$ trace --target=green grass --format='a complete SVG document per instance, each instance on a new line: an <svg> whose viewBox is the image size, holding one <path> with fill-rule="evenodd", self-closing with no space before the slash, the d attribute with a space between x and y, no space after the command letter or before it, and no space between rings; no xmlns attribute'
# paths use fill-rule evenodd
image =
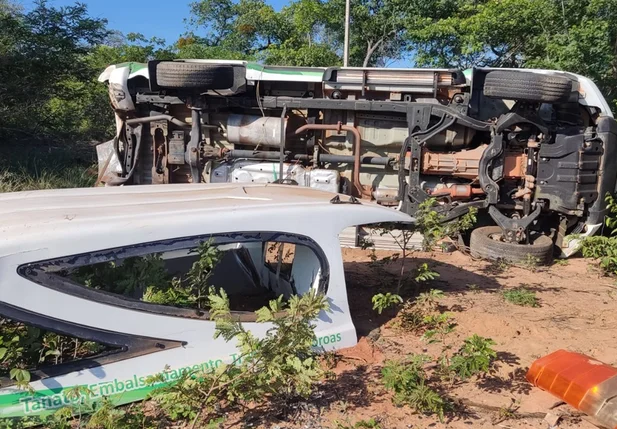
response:
<svg viewBox="0 0 617 429"><path fill-rule="evenodd" d="M0 166L0 192L11 192L46 189L82 187L91 187L95 184L97 171L94 165L95 150L92 146L76 145L63 145L52 147L44 145L26 144L21 145L14 143L0 142Z"/></svg>
<svg viewBox="0 0 617 429"><path fill-rule="evenodd" d="M510 303L521 306L530 307L539 307L539 302L535 292L528 289L524 287L517 287L519 288L510 289L505 291L504 290L502 294L505 300Z"/></svg>
<svg viewBox="0 0 617 429"><path fill-rule="evenodd" d="M17 170L0 170L0 192L13 192L33 190L64 188L92 187L96 181L96 177L91 169L75 166L76 167L56 168L58 169L49 168L39 171L29 171L24 168Z"/></svg>

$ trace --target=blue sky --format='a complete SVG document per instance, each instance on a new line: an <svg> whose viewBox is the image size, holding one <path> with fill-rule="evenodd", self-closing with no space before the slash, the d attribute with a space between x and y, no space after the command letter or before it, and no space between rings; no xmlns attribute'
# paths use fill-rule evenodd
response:
<svg viewBox="0 0 617 429"><path fill-rule="evenodd" d="M141 33L148 38L156 36L163 38L169 43L173 43L182 34L188 30L184 20L189 17L189 8L190 0L79 0L87 5L91 17L106 18L109 23L109 28L126 33L132 32ZM57 7L75 4L76 0L49 0L48 5ZM269 3L278 10L288 2L285 0L270 0ZM30 0L22 0L21 2L27 9L34 3Z"/></svg>

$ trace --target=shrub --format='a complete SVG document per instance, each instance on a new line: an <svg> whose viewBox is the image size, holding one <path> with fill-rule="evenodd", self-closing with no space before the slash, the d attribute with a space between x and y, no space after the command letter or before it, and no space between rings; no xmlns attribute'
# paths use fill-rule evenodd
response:
<svg viewBox="0 0 617 429"><path fill-rule="evenodd" d="M587 237L582 241L581 246L582 253L585 258L589 258L598 259L600 266L606 275L613 274L617 274L617 201L610 193L605 196L608 212L605 219L605 224L610 230L610 237L600 236Z"/></svg>
<svg viewBox="0 0 617 429"><path fill-rule="evenodd" d="M401 361L387 361L382 371L382 376L385 387L394 393L394 402L400 405L407 405L418 412L430 414L436 414L442 421L445 411L449 408L449 403L438 392L427 385L427 376L423 367L427 363L431 361L431 357L424 355L413 355L406 359Z"/></svg>
<svg viewBox="0 0 617 429"><path fill-rule="evenodd" d="M313 347L315 338L313 321L321 311L328 311L328 305L324 296L309 293L301 297L292 296L286 304L282 298L270 301L269 305L256 311L257 323L268 323L272 325L263 338L258 338L233 317L230 311L228 298L223 289L217 292L212 288L207 296L211 317L216 323L216 338L221 337L228 341L236 341L240 355L234 362L222 365L213 372L203 373L187 373L172 385L155 391L154 398L171 418L196 418L212 414L221 402L262 404L270 400L285 402L296 397L308 397L313 390L316 382L322 378L323 372Z"/></svg>
<svg viewBox="0 0 617 429"><path fill-rule="evenodd" d="M439 212L439 205L436 198L432 197L421 203L414 216L419 230L423 236L423 246L425 250L431 250L438 241L447 237L453 238L465 231L471 229L477 220L477 208L471 207L469 211L456 220L444 222L445 216Z"/></svg>
<svg viewBox="0 0 617 429"><path fill-rule="evenodd" d="M502 293L504 299L508 302L516 305L530 307L539 307L539 303L535 292L522 286L517 288L506 290Z"/></svg>
<svg viewBox="0 0 617 429"><path fill-rule="evenodd" d="M462 379L466 379L478 374L487 372L490 368L492 363L497 357L497 353L491 348L495 343L492 339L479 336L475 334L471 337L465 339L463 346L452 356L448 370Z"/></svg>
<svg viewBox="0 0 617 429"><path fill-rule="evenodd" d="M383 310L401 303L403 302L402 296L388 292L385 294L381 293L377 294L372 297L373 309L380 315L382 314Z"/></svg>

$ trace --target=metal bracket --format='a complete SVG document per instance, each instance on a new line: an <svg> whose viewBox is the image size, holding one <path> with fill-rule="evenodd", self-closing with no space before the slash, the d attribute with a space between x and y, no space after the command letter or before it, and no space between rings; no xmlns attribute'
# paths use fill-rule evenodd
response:
<svg viewBox="0 0 617 429"><path fill-rule="evenodd" d="M287 110L287 105L284 103L280 119L280 142L279 165L279 179L280 183L283 183L284 171L284 161L285 157L284 153L286 141L285 128L285 118Z"/></svg>
<svg viewBox="0 0 617 429"><path fill-rule="evenodd" d="M169 171L167 167L168 159L168 120L162 120L160 121L154 121L150 123L150 133L152 137L152 150L153 154L152 177L152 183L155 184L169 183ZM161 130L162 136L162 141L157 141L157 130Z"/></svg>
<svg viewBox="0 0 617 429"><path fill-rule="evenodd" d="M520 219L516 219L510 218L501 213L495 206L490 206L488 211L490 215L497 224L504 232L504 239L509 242L521 242L524 238L525 232L529 227L533 221L537 219L541 212L542 207L538 205L532 213Z"/></svg>
<svg viewBox="0 0 617 429"><path fill-rule="evenodd" d="M499 121L496 124L496 133L501 133L513 125L523 123L534 125L536 127L542 132L545 138L547 138L549 131L548 127L540 117L534 112L525 112L525 116L515 112L510 112L500 117Z"/></svg>
<svg viewBox="0 0 617 429"><path fill-rule="evenodd" d="M277 184L284 184L297 186L300 184L295 180L287 178L280 178L270 183Z"/></svg>
<svg viewBox="0 0 617 429"><path fill-rule="evenodd" d="M439 122L427 129L430 118L433 113L432 108L425 109L427 110L409 109L407 117L410 135L403 147L399 161L399 193L403 198L403 209L407 214L413 212L417 205L429 197L420 187L420 176L422 156L421 150L424 143L437 134L447 129L457 121L456 117L447 113L443 114ZM411 154L409 167L408 186L404 179L404 174L400 173L404 168L405 158L408 146L411 150ZM412 132L418 123L422 125L419 131Z"/></svg>
<svg viewBox="0 0 617 429"><path fill-rule="evenodd" d="M201 110L196 108L192 108L192 123L191 136L185 152L185 161L189 166L191 171L192 183L201 183L201 176L200 172L201 168L200 163L200 146L202 134L201 119Z"/></svg>
<svg viewBox="0 0 617 429"><path fill-rule="evenodd" d="M493 133L492 141L483 153L479 163L479 180L481 187L487 195L486 201L490 204L496 204L499 199L499 186L488 173L488 170L494 160L503 154L505 143L504 145L503 135L499 133Z"/></svg>
<svg viewBox="0 0 617 429"><path fill-rule="evenodd" d="M472 207L479 209L485 209L488 205L485 199L481 201L473 201L468 203L460 204L454 207L447 209L442 210L441 213L445 216L442 220L443 223L451 221L469 212Z"/></svg>
<svg viewBox="0 0 617 429"><path fill-rule="evenodd" d="M350 200L346 201L341 200L340 196L338 195L337 195L329 201L332 204L361 204L361 203L356 197L352 196L351 195L349 199Z"/></svg>

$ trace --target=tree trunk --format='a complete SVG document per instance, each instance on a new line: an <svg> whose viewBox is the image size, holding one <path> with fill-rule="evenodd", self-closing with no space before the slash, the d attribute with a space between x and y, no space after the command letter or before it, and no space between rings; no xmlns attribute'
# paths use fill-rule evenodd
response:
<svg viewBox="0 0 617 429"><path fill-rule="evenodd" d="M373 45L371 41L368 41L367 49L365 57L363 63L362 67L367 67L371 57L381 42L383 42L383 38L379 40L374 44Z"/></svg>
<svg viewBox="0 0 617 429"><path fill-rule="evenodd" d="M396 35L396 31L392 30L374 43L373 45L371 40L368 41L368 42L366 54L363 62L363 66L361 67L368 67L368 64L372 56L376 50L387 38L391 36Z"/></svg>

